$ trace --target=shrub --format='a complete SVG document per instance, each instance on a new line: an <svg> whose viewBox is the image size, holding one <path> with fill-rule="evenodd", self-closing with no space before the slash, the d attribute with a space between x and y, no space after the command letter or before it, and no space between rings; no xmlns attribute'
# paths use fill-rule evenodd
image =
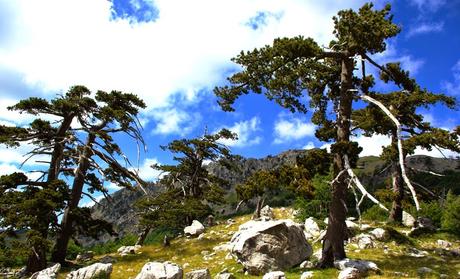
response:
<svg viewBox="0 0 460 279"><path fill-rule="evenodd" d="M72 259L72 260L76 258L78 254L82 253L84 250L81 246L77 245L73 240L70 240L68 246L67 250L67 254L66 258L68 259Z"/></svg>
<svg viewBox="0 0 460 279"><path fill-rule="evenodd" d="M362 218L369 221L378 221L383 222L387 221L388 217L388 212L381 208L377 205L374 205L368 209L362 214Z"/></svg>
<svg viewBox="0 0 460 279"><path fill-rule="evenodd" d="M450 190L449 192L446 201L444 213L442 217L442 229L449 231L460 236L460 196L455 196Z"/></svg>
<svg viewBox="0 0 460 279"><path fill-rule="evenodd" d="M297 219L303 222L306 218L311 217L321 220L327 217L328 213L329 205L331 198L330 186L327 182L331 180L331 176L325 176L317 175L312 179L312 184L314 188L313 199L307 199L303 197L297 197L294 204L294 207L298 212L296 216Z"/></svg>
<svg viewBox="0 0 460 279"><path fill-rule="evenodd" d="M418 216L423 217L427 217L431 219L436 227L441 227L441 223L443 214L443 209L439 203L439 202L435 201L431 201L429 202L422 202L420 206L420 211L418 212Z"/></svg>

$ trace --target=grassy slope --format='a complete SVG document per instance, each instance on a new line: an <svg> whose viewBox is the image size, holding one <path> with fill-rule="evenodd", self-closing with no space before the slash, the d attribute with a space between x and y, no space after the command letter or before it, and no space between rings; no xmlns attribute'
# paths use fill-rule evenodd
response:
<svg viewBox="0 0 460 279"><path fill-rule="evenodd" d="M229 241L234 232L238 231L238 226L250 219L249 215L233 218L237 222L229 226L225 223L217 225L207 230L204 239L188 239L183 237L173 240L170 247L163 247L159 244L142 247L138 254L121 257L115 254L111 254L117 261L113 266L112 279L125 279L134 278L140 271L145 263L152 261L171 261L185 267L185 272L197 269L206 268L210 270L212 277L222 270L226 268L238 278L261 278L261 276L246 276L241 273L242 266L233 259L225 259L227 251L217 252L210 260L205 260L202 251L214 253L213 247ZM364 259L373 261L383 270L383 275L376 275L368 278L399 278L394 276L394 272L403 272L408 274L410 278L418 278L417 269L423 266L429 267L439 273L449 274L449 278L457 278L460 267L460 258L442 257L434 252L435 245L437 239L444 239L453 242L455 247L460 246L459 240L445 234L438 234L432 236L413 240L413 245L400 245L391 241L384 243L378 243L378 247L370 249L358 250L351 244L347 246L348 257L356 259ZM405 256L405 249L410 246L429 251L429 256L422 258L416 258ZM337 278L338 271L334 269L318 270L313 269L316 278ZM286 272L286 277L299 279L303 270L295 268ZM276 219L291 218L289 214L290 210L275 209ZM383 253L383 245L388 247L389 254ZM320 243L315 243L314 251L320 248ZM65 278L66 272L59 274L59 278ZM438 278L437 274L432 278Z"/></svg>

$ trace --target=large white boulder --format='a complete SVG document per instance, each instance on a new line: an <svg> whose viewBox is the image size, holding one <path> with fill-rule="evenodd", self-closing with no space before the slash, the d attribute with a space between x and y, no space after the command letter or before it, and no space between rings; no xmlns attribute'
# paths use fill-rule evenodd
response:
<svg viewBox="0 0 460 279"><path fill-rule="evenodd" d="M59 263L56 263L56 264L50 267L35 273L29 278L31 279L56 279L61 266Z"/></svg>
<svg viewBox="0 0 460 279"><path fill-rule="evenodd" d="M360 260L353 260L346 258L344 259L339 261L335 261L334 264L336 268L340 270L344 270L347 268L353 268L357 269L362 277L366 277L368 273L373 272L377 274L381 274L381 271L375 263L370 261ZM353 278L355 277L351 277L349 278Z"/></svg>
<svg viewBox="0 0 460 279"><path fill-rule="evenodd" d="M386 238L387 236L387 234L385 230L381 228L376 228L368 233L374 237L374 238L378 240L382 240Z"/></svg>
<svg viewBox="0 0 460 279"><path fill-rule="evenodd" d="M147 262L143 267L141 271L134 279L183 279L183 269L176 264L169 262L163 262L165 263L157 262Z"/></svg>
<svg viewBox="0 0 460 279"><path fill-rule="evenodd" d="M96 263L89 266L70 272L66 277L66 279L91 279L110 278L110 275L112 271L112 264L108 263L109 264L100 263Z"/></svg>
<svg viewBox="0 0 460 279"><path fill-rule="evenodd" d="M184 234L190 236L198 236L204 232L205 230L205 228L203 224L196 220L193 220L191 225L184 228Z"/></svg>
<svg viewBox="0 0 460 279"><path fill-rule="evenodd" d="M303 272L301 275L300 279L309 279L314 277L314 272L312 271L305 271L307 272Z"/></svg>
<svg viewBox="0 0 460 279"><path fill-rule="evenodd" d="M410 214L405 211L403 211L402 216L402 222L404 226L409 227L414 227L415 221L416 221L414 217Z"/></svg>
<svg viewBox="0 0 460 279"><path fill-rule="evenodd" d="M344 269L339 273L338 279L356 279L365 277L359 270L353 267L349 267Z"/></svg>
<svg viewBox="0 0 460 279"><path fill-rule="evenodd" d="M232 249L232 253L244 266L248 273L255 275L275 270L283 270L298 265L308 258L312 253L312 249L305 237L303 230L303 225L296 223L291 220L263 221L252 220L241 225L238 232L234 234L231 241Z"/></svg>
<svg viewBox="0 0 460 279"><path fill-rule="evenodd" d="M135 254L141 247L141 245L136 245L132 246L122 246L116 251L120 254L118 255L125 256L131 254Z"/></svg>

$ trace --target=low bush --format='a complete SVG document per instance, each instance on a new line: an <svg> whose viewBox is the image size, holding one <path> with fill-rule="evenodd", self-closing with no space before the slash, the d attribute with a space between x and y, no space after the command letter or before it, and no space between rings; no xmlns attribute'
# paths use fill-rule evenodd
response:
<svg viewBox="0 0 460 279"><path fill-rule="evenodd" d="M445 207L441 221L442 229L446 230L460 236L460 196L456 196L451 192L449 192L446 200Z"/></svg>
<svg viewBox="0 0 460 279"><path fill-rule="evenodd" d="M375 221L379 222L383 222L387 221L389 216L388 213L388 212L381 208L377 205L373 205L362 214L362 218L368 221L375 222Z"/></svg>

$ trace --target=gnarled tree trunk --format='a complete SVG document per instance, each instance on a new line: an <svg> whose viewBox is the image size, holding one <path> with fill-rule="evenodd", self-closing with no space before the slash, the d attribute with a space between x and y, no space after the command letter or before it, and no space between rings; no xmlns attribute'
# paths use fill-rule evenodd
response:
<svg viewBox="0 0 460 279"><path fill-rule="evenodd" d="M402 177L401 169L399 165L399 161L395 158L392 163L392 173L391 175L392 179L393 201L391 210L389 218L390 221L398 223L402 223L402 211L403 213L402 205L402 201L404 197L404 181ZM392 135L392 146L397 146L397 140L396 135Z"/></svg>

